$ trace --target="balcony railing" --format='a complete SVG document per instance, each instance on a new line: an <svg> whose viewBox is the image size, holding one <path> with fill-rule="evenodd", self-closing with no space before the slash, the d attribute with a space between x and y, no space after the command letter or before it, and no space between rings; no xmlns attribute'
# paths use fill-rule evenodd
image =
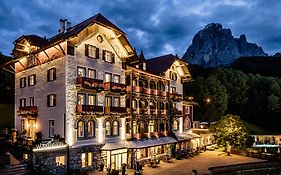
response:
<svg viewBox="0 0 281 175"><path fill-rule="evenodd" d="M127 108L123 107L104 107L104 114L123 114L127 113Z"/></svg>
<svg viewBox="0 0 281 175"><path fill-rule="evenodd" d="M117 92L123 94L127 93L126 92L126 85L121 83L109 82L105 82L104 85L104 90L113 92Z"/></svg>
<svg viewBox="0 0 281 175"><path fill-rule="evenodd" d="M84 88L87 89L91 89L99 91L102 91L104 89L103 84L103 80L96 79L85 77L78 77L76 80L76 85L80 85Z"/></svg>
<svg viewBox="0 0 281 175"><path fill-rule="evenodd" d="M19 107L18 114L19 115L24 115L37 116L38 114L38 107L36 106L22 106L24 107Z"/></svg>
<svg viewBox="0 0 281 175"><path fill-rule="evenodd" d="M182 101L183 99L183 98L182 94L178 94L177 92L172 92L174 93L170 93L170 98L175 101Z"/></svg>
<svg viewBox="0 0 281 175"><path fill-rule="evenodd" d="M133 86L133 92L142 93L143 93L144 88L139 86ZM127 92L131 92L132 91L132 87L131 86L127 86L126 90L127 88Z"/></svg>
<svg viewBox="0 0 281 175"><path fill-rule="evenodd" d="M103 113L103 106L91 105L77 105L76 107L76 111L77 113L81 113L85 114L90 113L95 114L99 113Z"/></svg>

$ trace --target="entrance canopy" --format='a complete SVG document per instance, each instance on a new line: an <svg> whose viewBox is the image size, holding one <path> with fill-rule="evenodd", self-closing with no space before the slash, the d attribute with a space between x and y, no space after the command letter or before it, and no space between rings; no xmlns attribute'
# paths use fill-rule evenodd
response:
<svg viewBox="0 0 281 175"><path fill-rule="evenodd" d="M182 133L175 133L176 136L178 141L184 141L193 139L197 138L201 138L201 136L197 134L189 132L184 132Z"/></svg>

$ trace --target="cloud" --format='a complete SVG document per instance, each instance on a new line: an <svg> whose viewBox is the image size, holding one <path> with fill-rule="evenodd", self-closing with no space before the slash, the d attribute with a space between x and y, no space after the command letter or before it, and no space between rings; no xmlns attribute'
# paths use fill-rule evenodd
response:
<svg viewBox="0 0 281 175"><path fill-rule="evenodd" d="M279 9L281 9L281 3L277 0L264 1L262 0L223 0L219 1L207 0L161 0L157 1L145 0L140 1L135 0L95 1L88 1L66 0L59 1L55 0L32 0L28 1L16 0L13 1L5 0L0 1L0 37L2 40L0 43L0 51L5 54L9 54L13 47L12 41L23 35L34 34L50 37L57 34L59 26L58 22L60 18L66 18L74 25L100 12L124 31L128 34L128 39L131 43L138 51L143 50L147 58L158 56L164 53L171 52L182 56L191 42L194 35L210 22L217 22L232 30L233 34L237 37L241 34L246 34L248 41L256 43L264 48L266 52L272 54L277 51L281 51L281 36L280 31L281 25Z"/></svg>

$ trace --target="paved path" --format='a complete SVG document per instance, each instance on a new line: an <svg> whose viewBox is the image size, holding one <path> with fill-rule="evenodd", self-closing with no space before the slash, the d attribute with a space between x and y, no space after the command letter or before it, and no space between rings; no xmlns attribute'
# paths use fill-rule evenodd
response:
<svg viewBox="0 0 281 175"><path fill-rule="evenodd" d="M228 156L227 157L226 153L215 151L207 151L205 152L200 154L196 156L189 159L176 160L175 159L173 163L166 163L161 161L161 162L158 168L144 167L143 175L191 175L193 169L197 169L198 175L203 175L208 173L208 168L213 166L217 166L234 164L252 162L264 161L264 160L246 157L234 155ZM133 175L133 172L134 171L130 170L126 172L129 175ZM100 174L104 174L102 173L97 173Z"/></svg>

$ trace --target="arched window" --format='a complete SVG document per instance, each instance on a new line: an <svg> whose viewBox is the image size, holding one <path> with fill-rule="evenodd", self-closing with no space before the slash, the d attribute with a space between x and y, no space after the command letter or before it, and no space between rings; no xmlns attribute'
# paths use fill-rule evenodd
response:
<svg viewBox="0 0 281 175"><path fill-rule="evenodd" d="M119 131L118 133L119 129L119 125L117 121L114 121L113 124L113 135L119 135Z"/></svg>
<svg viewBox="0 0 281 175"><path fill-rule="evenodd" d="M178 121L176 119L173 123L173 129L176 130L174 131L179 130Z"/></svg>
<svg viewBox="0 0 281 175"><path fill-rule="evenodd" d="M87 125L88 135L88 137L94 137L95 135L95 123L93 121L89 121Z"/></svg>
<svg viewBox="0 0 281 175"><path fill-rule="evenodd" d="M106 136L110 136L111 134L111 129L110 122L108 121L106 121L106 125L105 128L106 132Z"/></svg>
<svg viewBox="0 0 281 175"><path fill-rule="evenodd" d="M84 136L84 131L85 133L84 129L85 125L84 127L84 122L83 121L79 121L78 124L78 136L79 138L83 138Z"/></svg>

